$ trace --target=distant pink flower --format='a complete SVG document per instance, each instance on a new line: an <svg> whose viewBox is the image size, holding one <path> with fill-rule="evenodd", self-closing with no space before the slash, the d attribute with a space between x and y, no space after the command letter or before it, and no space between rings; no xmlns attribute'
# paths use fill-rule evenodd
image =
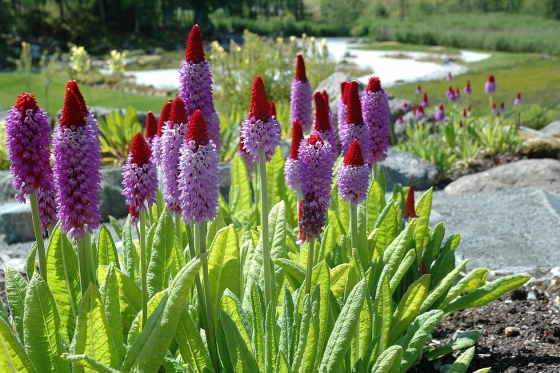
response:
<svg viewBox="0 0 560 373"><path fill-rule="evenodd" d="M466 86L464 88L464 93L468 95L472 93L472 89L470 83L470 81L467 81Z"/></svg>
<svg viewBox="0 0 560 373"><path fill-rule="evenodd" d="M492 104L491 113L494 114L497 112L496 103L494 103Z"/></svg>
<svg viewBox="0 0 560 373"><path fill-rule="evenodd" d="M455 100L459 100L461 97L460 91L458 86L455 91Z"/></svg>
<svg viewBox="0 0 560 373"><path fill-rule="evenodd" d="M420 85L417 85L417 87L415 91L415 94L418 95L422 93L422 90Z"/></svg>
<svg viewBox="0 0 560 373"><path fill-rule="evenodd" d="M442 121L445 117L445 112L443 104L440 104L437 111L436 112L435 117L435 121L437 122Z"/></svg>
<svg viewBox="0 0 560 373"><path fill-rule="evenodd" d="M396 121L395 123L398 125L402 125L404 123L402 115L399 115L399 116Z"/></svg>
<svg viewBox="0 0 560 373"><path fill-rule="evenodd" d="M467 119L467 110L468 109L464 108L462 113L462 117L463 119Z"/></svg>
<svg viewBox="0 0 560 373"><path fill-rule="evenodd" d="M316 133L320 135L323 139L327 140L331 145L332 149L336 152L337 146L335 130L331 127L328 108L323 96L320 92L316 92L313 97L315 102L315 113L314 124L313 128L312 133Z"/></svg>
<svg viewBox="0 0 560 373"><path fill-rule="evenodd" d="M418 217L415 210L414 191L414 187L412 184L409 189L405 205L405 208L403 218L406 222L407 221L412 218L416 218Z"/></svg>
<svg viewBox="0 0 560 373"><path fill-rule="evenodd" d="M506 103L502 102L500 108L500 112L504 113L505 111L505 104Z"/></svg>
<svg viewBox="0 0 560 373"><path fill-rule="evenodd" d="M428 93L424 92L423 99L421 103L419 104L424 108L425 108L429 107L429 103L427 94Z"/></svg>
<svg viewBox="0 0 560 373"><path fill-rule="evenodd" d="M403 107L402 105L402 109L405 113L406 112L409 110L409 106L408 106L407 102L404 102Z"/></svg>
<svg viewBox="0 0 560 373"><path fill-rule="evenodd" d="M522 101L521 94L522 93L518 92L516 98L514 100L514 106L518 106L522 104Z"/></svg>
<svg viewBox="0 0 560 373"><path fill-rule="evenodd" d="M446 75L446 80L449 81L453 80L453 77L451 72L448 72L447 77Z"/></svg>
<svg viewBox="0 0 560 373"><path fill-rule="evenodd" d="M423 119L425 115L423 106L418 106L416 113L416 119L419 120Z"/></svg>
<svg viewBox="0 0 560 373"><path fill-rule="evenodd" d="M456 100L455 92L452 87L453 86L449 86L448 90L446 92L446 96L448 100L452 102Z"/></svg>
<svg viewBox="0 0 560 373"><path fill-rule="evenodd" d="M497 86L494 75L489 75L487 82L485 84L485 93L488 94L493 94L496 92Z"/></svg>

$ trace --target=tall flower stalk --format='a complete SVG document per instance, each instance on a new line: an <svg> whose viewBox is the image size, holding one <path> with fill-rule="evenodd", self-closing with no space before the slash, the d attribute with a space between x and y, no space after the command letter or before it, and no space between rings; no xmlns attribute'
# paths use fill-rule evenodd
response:
<svg viewBox="0 0 560 373"><path fill-rule="evenodd" d="M252 158L254 163L259 162L261 205L261 218L263 257L264 274L265 300L267 305L273 300L272 287L271 283L272 279L272 275L270 267L270 254L268 224L268 199L266 173L266 162L270 160L280 142L281 134L280 126L275 117L270 115L269 105L264 84L261 77L257 76L254 81L252 88L250 110L248 115L242 124L241 133L244 149Z"/></svg>
<svg viewBox="0 0 560 373"><path fill-rule="evenodd" d="M337 145L335 132L331 125L329 114L328 103L326 103L324 97L320 92L316 92L313 97L315 102L315 117L314 122L313 133L318 133L323 139L328 140L332 148L336 153Z"/></svg>
<svg viewBox="0 0 560 373"><path fill-rule="evenodd" d="M49 161L50 156L49 143L50 126L45 110L39 107L34 96L28 93L22 93L18 98L15 105L8 112L6 123L6 144L11 165L10 169L14 177L13 186L21 191L15 197L21 203L25 203L25 196L29 197L31 203L34 232L36 237L41 276L47 281L46 262L43 234L53 220L56 213L53 202L52 170Z"/></svg>
<svg viewBox="0 0 560 373"><path fill-rule="evenodd" d="M291 87L290 106L291 110L290 115L290 120L293 124L294 120L299 120L302 126L304 133L308 133L311 129L312 105L312 89L311 84L307 78L304 60L302 54L297 54L296 70L296 74Z"/></svg>
<svg viewBox="0 0 560 373"><path fill-rule="evenodd" d="M123 192L126 202L130 206L131 218L133 223L139 222L140 260L141 283L142 297L142 328L146 325L148 312L147 307L148 300L147 281L147 262L145 233L146 221L146 211L151 209L151 205L156 204L157 180L157 174L155 166L152 161L151 152L148 143L140 132L133 137L130 154L124 167L123 180L124 187Z"/></svg>
<svg viewBox="0 0 560 373"><path fill-rule="evenodd" d="M94 229L99 227L101 219L97 194L100 189L101 173L100 175L101 157L100 142L98 134L98 127L92 114L88 111L84 100L75 81L70 81L67 87L65 100L59 125L55 129L53 137L53 150L55 165L53 171L57 192L57 199L62 232L76 239L78 247L82 292L85 293L91 281L95 283L96 279L93 266L93 259L90 241L90 235Z"/></svg>
<svg viewBox="0 0 560 373"><path fill-rule="evenodd" d="M301 198L301 192L299 176L299 163L298 154L300 143L304 139L303 132L301 124L299 120L295 120L292 125L292 139L291 144L290 153L285 163L284 172L286 183L292 190L296 192L298 202Z"/></svg>
<svg viewBox="0 0 560 373"><path fill-rule="evenodd" d="M359 141L364 159L367 160L371 152L370 137L369 131L367 126L364 122L362 115L362 109L358 91L359 85L358 81L353 81L346 87L347 103L346 124L340 131L342 154L345 155L351 144L355 139Z"/></svg>

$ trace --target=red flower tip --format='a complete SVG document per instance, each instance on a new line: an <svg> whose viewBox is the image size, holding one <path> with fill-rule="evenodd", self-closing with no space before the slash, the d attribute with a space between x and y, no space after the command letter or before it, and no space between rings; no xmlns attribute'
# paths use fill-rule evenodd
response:
<svg viewBox="0 0 560 373"><path fill-rule="evenodd" d="M151 152L148 144L146 140L139 131L133 138L131 146L131 163L136 163L140 167L141 167L148 162L151 156Z"/></svg>
<svg viewBox="0 0 560 373"><path fill-rule="evenodd" d="M355 139L353 141L348 149L343 161L345 165L350 166L361 166L365 164L361 148L359 144L359 141Z"/></svg>
<svg viewBox="0 0 560 373"><path fill-rule="evenodd" d="M472 107L471 103L470 105L469 103L468 109L469 113L471 111Z"/></svg>
<svg viewBox="0 0 560 373"><path fill-rule="evenodd" d="M426 265L424 260L422 260L419 267L419 276L422 276L426 274L427 272L427 270Z"/></svg>
<svg viewBox="0 0 560 373"><path fill-rule="evenodd" d="M199 27L196 23L192 28L189 34L186 46L185 61L197 64L201 62L205 61L204 46L203 48L202 36L199 29Z"/></svg>
<svg viewBox="0 0 560 373"><path fill-rule="evenodd" d="M417 110L417 107L415 106L413 106L411 110L412 110L413 114L416 114Z"/></svg>
<svg viewBox="0 0 560 373"><path fill-rule="evenodd" d="M400 114L398 118L401 122L403 119L402 114L401 116Z"/></svg>
<svg viewBox="0 0 560 373"><path fill-rule="evenodd" d="M173 101L170 98L164 105L161 110L157 126L157 131L156 136L161 137L162 135L162 130L165 123L167 121L170 119L170 115Z"/></svg>
<svg viewBox="0 0 560 373"><path fill-rule="evenodd" d="M519 91L517 94L517 99L521 99L521 94Z"/></svg>
<svg viewBox="0 0 560 373"><path fill-rule="evenodd" d="M409 189L406 201L404 215L404 219L407 220L411 218L416 218L417 216L415 210L414 191L414 187L412 184Z"/></svg>
<svg viewBox="0 0 560 373"><path fill-rule="evenodd" d="M84 113L87 112L87 108L86 103L83 96L80 91L77 83L74 79L67 84L67 90L71 90L74 93L78 100L81 109Z"/></svg>
<svg viewBox="0 0 560 373"><path fill-rule="evenodd" d="M460 128L463 128L464 126L462 120L460 120L459 125Z"/></svg>
<svg viewBox="0 0 560 373"><path fill-rule="evenodd" d="M356 81L352 81L349 85L347 89L347 106L348 104L347 113L347 123L351 123L355 125L363 123L363 119L359 94L358 89L360 84Z"/></svg>
<svg viewBox="0 0 560 373"><path fill-rule="evenodd" d="M31 109L36 110L38 107L38 105L34 95L29 93L22 93L18 98L15 105L16 109L21 110L21 109L26 110Z"/></svg>
<svg viewBox="0 0 560 373"><path fill-rule="evenodd" d="M129 208L129 214L131 217L135 217L138 218L139 216L139 211L137 211L133 205L130 205Z"/></svg>
<svg viewBox="0 0 560 373"><path fill-rule="evenodd" d="M419 105L417 108L418 113L424 113L424 109L423 106Z"/></svg>
<svg viewBox="0 0 560 373"><path fill-rule="evenodd" d="M428 101L427 93L425 91L423 94L423 101Z"/></svg>
<svg viewBox="0 0 560 373"><path fill-rule="evenodd" d="M183 124L188 123L188 116L185 105L183 101L180 97L176 97L172 104L170 115L171 124L173 129L175 124Z"/></svg>
<svg viewBox="0 0 560 373"><path fill-rule="evenodd" d="M496 103L493 103L492 105L492 109L496 109Z"/></svg>
<svg viewBox="0 0 560 373"><path fill-rule="evenodd" d="M471 81L467 80L466 87L470 87L470 82Z"/></svg>
<svg viewBox="0 0 560 373"><path fill-rule="evenodd" d="M443 104L440 104L439 106L439 110L444 110L444 108Z"/></svg>
<svg viewBox="0 0 560 373"><path fill-rule="evenodd" d="M322 95L319 91L314 94L314 99L316 107L316 114L314 128L318 131L325 131L331 129L329 119L329 114L327 105L326 105Z"/></svg>
<svg viewBox="0 0 560 373"><path fill-rule="evenodd" d="M371 92L377 92L381 90L381 82L379 78L375 76L370 78L368 83L367 90Z"/></svg>
<svg viewBox="0 0 560 373"><path fill-rule="evenodd" d="M308 144L313 145L314 145L318 142L323 142L323 140L320 135L316 134L312 134L308 139Z"/></svg>
<svg viewBox="0 0 560 373"><path fill-rule="evenodd" d="M85 125L85 113L82 109L79 98L76 95L71 89L67 89L64 104L60 121L60 126L67 128L70 128L71 126L82 127Z"/></svg>
<svg viewBox="0 0 560 373"><path fill-rule="evenodd" d="M302 127L300 121L296 119L293 123L292 126L292 139L289 158L293 159L297 161L298 157L299 146L304 137L303 134Z"/></svg>
<svg viewBox="0 0 560 373"><path fill-rule="evenodd" d="M154 115L151 111L148 111L146 118L146 129L145 131L147 140L148 139L152 139L156 135L158 127L158 123Z"/></svg>
<svg viewBox="0 0 560 373"><path fill-rule="evenodd" d="M417 85L417 89L420 90L421 90L421 85Z"/></svg>
<svg viewBox="0 0 560 373"><path fill-rule="evenodd" d="M495 80L494 75L489 75L488 80L490 82L494 82Z"/></svg>
<svg viewBox="0 0 560 373"><path fill-rule="evenodd" d="M344 81L340 83L341 91L342 98L344 99L345 91L348 84L348 82L346 81Z"/></svg>
<svg viewBox="0 0 560 373"><path fill-rule="evenodd" d="M407 109L405 108L408 108L408 106L407 102L404 102L403 107L403 108Z"/></svg>
<svg viewBox="0 0 560 373"><path fill-rule="evenodd" d="M252 88L250 108L250 115L259 120L265 120L269 115L269 104L263 80L258 74L253 83Z"/></svg>
<svg viewBox="0 0 560 373"><path fill-rule="evenodd" d="M270 101L269 104L269 115L272 116L276 116L277 114L275 105L274 101Z"/></svg>
<svg viewBox="0 0 560 373"><path fill-rule="evenodd" d="M328 109L329 107L329 97L327 92L325 91L327 90L323 90L321 93L325 102L327 106Z"/></svg>
<svg viewBox="0 0 560 373"><path fill-rule="evenodd" d="M451 85L450 85L448 89L448 91L452 92L453 94L455 92Z"/></svg>
<svg viewBox="0 0 560 373"><path fill-rule="evenodd" d="M465 107L463 110L463 116L465 116L466 118L467 114L467 110Z"/></svg>
<svg viewBox="0 0 560 373"><path fill-rule="evenodd" d="M300 82L305 82L308 80L306 74L305 63L302 55L298 54L297 56L295 80L302 81Z"/></svg>
<svg viewBox="0 0 560 373"><path fill-rule="evenodd" d="M501 108L504 108L505 106L504 102L501 103Z"/></svg>
<svg viewBox="0 0 560 373"><path fill-rule="evenodd" d="M187 142L193 140L195 141L196 149L197 152L199 146L208 144L209 140L207 129L207 125L203 115L201 111L197 109L192 116L189 123L187 133Z"/></svg>

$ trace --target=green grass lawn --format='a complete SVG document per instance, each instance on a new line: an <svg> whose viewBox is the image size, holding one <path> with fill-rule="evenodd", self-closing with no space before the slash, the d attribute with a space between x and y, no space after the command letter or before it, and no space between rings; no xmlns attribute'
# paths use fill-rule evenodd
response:
<svg viewBox="0 0 560 373"><path fill-rule="evenodd" d="M117 90L103 89L81 84L80 88L88 106L123 107L132 106L137 110L146 111L150 110L158 113L168 98L139 94L127 93ZM42 76L38 73L33 73L31 77L31 93L35 94L38 102L40 106L46 109L49 115L53 115L62 108L65 95L65 89L68 79L65 75L59 74L54 77L49 89L48 100L42 83ZM0 73L0 102L3 110L7 110L16 103L17 96L26 90L26 81L24 73Z"/></svg>
<svg viewBox="0 0 560 373"><path fill-rule="evenodd" d="M421 84L423 91L427 92L431 106L441 103L450 104L446 98L445 93L451 83L454 88L460 86L462 97L457 106L464 107L471 103L482 114L488 113L490 109L488 96L484 92L484 85L490 73L495 76L497 84L497 90L493 100L499 105L503 100L507 109L511 109L517 92L521 92L524 104L546 107L560 101L560 57L544 57L539 54L524 54L497 52L492 52L492 57L486 60L467 64L471 72L458 76L450 83L444 80L419 82L400 85L388 88L388 92L398 97L406 98L415 101L417 98L414 91L417 84ZM474 92L468 97L464 96L463 89L468 79ZM560 105L548 114L549 119L560 119ZM403 45L402 50L407 49Z"/></svg>

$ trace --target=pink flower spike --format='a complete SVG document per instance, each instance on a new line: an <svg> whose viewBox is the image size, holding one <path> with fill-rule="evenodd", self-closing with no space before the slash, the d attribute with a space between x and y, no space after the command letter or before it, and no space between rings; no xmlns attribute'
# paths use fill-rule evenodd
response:
<svg viewBox="0 0 560 373"><path fill-rule="evenodd" d="M416 218L418 217L416 214L415 210L414 191L414 187L412 184L409 188L409 189L406 201L404 213L403 218L406 222L407 221L412 218Z"/></svg>

